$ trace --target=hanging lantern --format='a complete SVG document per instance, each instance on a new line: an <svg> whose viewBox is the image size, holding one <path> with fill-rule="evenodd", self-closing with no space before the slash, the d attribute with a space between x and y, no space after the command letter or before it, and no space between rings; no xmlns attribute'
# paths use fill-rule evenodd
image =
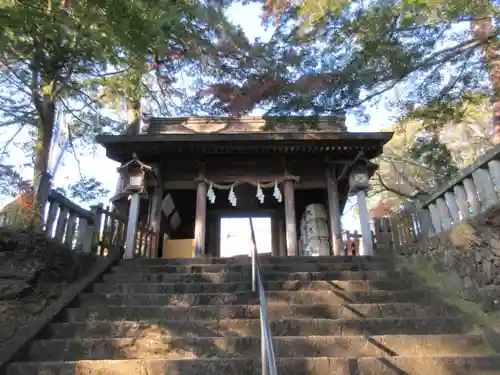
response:
<svg viewBox="0 0 500 375"><path fill-rule="evenodd" d="M212 205L213 204L214 204L216 197L213 187L213 185L214 184L210 183L209 188L207 192L207 197Z"/></svg>
<svg viewBox="0 0 500 375"><path fill-rule="evenodd" d="M257 192L256 196L257 198L260 202L262 204L264 203L264 199L265 197L262 189L260 185L260 182L258 182L257 187Z"/></svg>

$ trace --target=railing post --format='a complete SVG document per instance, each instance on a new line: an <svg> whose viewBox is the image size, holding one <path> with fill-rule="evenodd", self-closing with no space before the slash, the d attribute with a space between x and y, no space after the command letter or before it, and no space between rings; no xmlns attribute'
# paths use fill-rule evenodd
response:
<svg viewBox="0 0 500 375"><path fill-rule="evenodd" d="M68 219L66 236L64 242L64 244L73 249L73 242L77 223L78 217L77 213L72 211L70 211L69 217Z"/></svg>
<svg viewBox="0 0 500 375"><path fill-rule="evenodd" d="M455 223L459 221L460 221L460 216L459 209L455 195L453 192L446 192L444 195L452 220Z"/></svg>
<svg viewBox="0 0 500 375"><path fill-rule="evenodd" d="M465 178L463 181L464 188L466 192L467 197L473 215L479 214L481 212L481 208L478 196L476 187L472 178Z"/></svg>
<svg viewBox="0 0 500 375"><path fill-rule="evenodd" d="M48 237L52 237L54 230L54 226L56 219L59 206L58 202L49 198L49 208L46 222L45 226L45 230L46 234Z"/></svg>
<svg viewBox="0 0 500 375"><path fill-rule="evenodd" d="M54 237L55 240L60 243L63 243L63 240L65 232L68 219L69 212L68 208L61 206L63 207L60 207L59 215L56 226L56 229Z"/></svg>
<svg viewBox="0 0 500 375"><path fill-rule="evenodd" d="M419 222L421 233L423 239L429 238L435 234L435 231L432 223L431 216L429 209L427 207L421 209L417 211L417 217Z"/></svg>
<svg viewBox="0 0 500 375"><path fill-rule="evenodd" d="M89 227L88 231L91 236L91 240L90 247L88 250L89 253L92 249L94 247L98 248L101 241L101 236L102 214L103 205L99 204L90 207L93 216L92 223ZM84 252L87 252L85 249L84 248Z"/></svg>
<svg viewBox="0 0 500 375"><path fill-rule="evenodd" d="M488 170L481 167L472 172L472 177L475 184L477 188L480 199L481 205L484 210L492 206L498 202L498 198L490 175L488 172Z"/></svg>
<svg viewBox="0 0 500 375"><path fill-rule="evenodd" d="M448 230L451 226L451 222L450 213L448 207L444 198L437 198L436 203L439 213L442 225L443 230Z"/></svg>
<svg viewBox="0 0 500 375"><path fill-rule="evenodd" d="M456 197L458 208L459 208L460 216L462 220L471 215L471 213L469 209L469 205L466 192L464 186L461 184L456 184L453 189Z"/></svg>
<svg viewBox="0 0 500 375"><path fill-rule="evenodd" d="M441 221L439 211L435 203L429 203L428 208L430 213L431 219L432 224L436 233L436 234L440 233L442 229L441 225Z"/></svg>
<svg viewBox="0 0 500 375"><path fill-rule="evenodd" d="M495 159L488 161L488 169L493 181L496 191L500 191L500 161Z"/></svg>
<svg viewBox="0 0 500 375"><path fill-rule="evenodd" d="M89 219L84 217L79 217L78 230L77 244L76 249L84 253L91 253L92 243L94 232L93 234L94 227L92 223L89 223Z"/></svg>

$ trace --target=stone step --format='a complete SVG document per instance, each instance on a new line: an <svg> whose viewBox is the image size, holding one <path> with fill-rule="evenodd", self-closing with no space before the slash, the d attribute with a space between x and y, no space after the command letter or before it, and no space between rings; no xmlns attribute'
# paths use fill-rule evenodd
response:
<svg viewBox="0 0 500 375"><path fill-rule="evenodd" d="M392 357L338 358L326 357L305 358L301 357L291 358L277 358L277 365L278 374L289 374L293 368L293 375L444 375L500 375L500 356L469 356L465 357L451 356L408 357L396 356ZM13 363L7 369L7 375L154 375L169 375L173 374L192 375L261 375L261 364L260 359L235 358L231 359L214 358L213 359L179 360L168 360L164 359L144 360L71 361L63 362L35 362Z"/></svg>
<svg viewBox="0 0 500 375"><path fill-rule="evenodd" d="M222 320L162 320L146 322L136 321L94 321L86 323L54 323L49 326L45 337L57 339L78 338L134 338L157 337L213 337L246 336L260 337L260 319L224 319ZM379 335L410 334L454 334L476 332L477 328L458 319L448 318L376 318L354 319L290 319L270 320L270 326L273 336L311 336L334 335L357 335L362 334Z"/></svg>
<svg viewBox="0 0 500 375"><path fill-rule="evenodd" d="M259 358L261 349L260 337L160 337L158 338L78 339L68 340L62 339L38 340L30 345L26 359L36 361L60 361L151 358L174 359L215 358ZM400 355L405 356L421 356L490 355L494 353L484 341L481 334L469 334L465 335L406 335L362 336L339 336L273 337L274 352L276 357L379 357Z"/></svg>
<svg viewBox="0 0 500 375"><path fill-rule="evenodd" d="M259 298L257 293L249 291L241 291L232 293L196 293L174 294L133 294L129 293L105 294L94 293L90 294L83 294L79 296L82 305L88 306L103 305L124 305L157 306L166 305L179 306L235 304L259 304ZM439 302L432 299L432 294L425 290L354 292L344 292L333 290L335 291L267 291L266 296L268 301L277 301L298 304L330 304L363 303L408 302Z"/></svg>
<svg viewBox="0 0 500 375"><path fill-rule="evenodd" d="M250 280L246 282L222 283L128 283L96 283L90 288L92 292L105 294L122 293L170 294L183 293L232 293L238 291L248 291L252 288ZM360 291L387 290L407 290L413 286L413 282L409 279L401 279L397 280L386 280L382 281L364 280L317 280L299 281L263 282L265 291L290 291L313 290L334 290L350 292Z"/></svg>
<svg viewBox="0 0 500 375"><path fill-rule="evenodd" d="M251 270L249 269L245 272L217 272L195 273L178 273L174 274L170 273L160 274L122 273L114 273L103 275L104 282L146 282L167 283L180 282L184 283L201 282L209 282L216 283L246 281L251 280ZM392 278L401 278L400 274L394 271L328 271L324 272L264 272L260 274L264 281L324 280L389 280Z"/></svg>
<svg viewBox="0 0 500 375"><path fill-rule="evenodd" d="M259 257L259 264L273 264L316 263L361 263L394 262L394 258L390 256L301 256L273 256L260 254ZM142 265L161 265L199 265L222 264L235 264L233 265L249 264L250 260L249 256L244 255L228 258L196 257L198 258L185 258L177 259L157 258L125 259L120 261L120 265L132 264L136 263Z"/></svg>
<svg viewBox="0 0 500 375"><path fill-rule="evenodd" d="M83 322L89 320L144 320L157 319L182 320L256 319L260 318L260 305L211 305L190 307L184 306L158 306L153 308L149 306L109 306L94 306L86 308L70 308L65 310L66 318L71 322ZM275 302L270 302L268 306L269 319L276 319L289 317L300 318L319 318L330 319L349 318L418 317L454 317L459 313L451 307L440 305L426 305L411 303L359 304L331 305L327 304L299 305Z"/></svg>
<svg viewBox="0 0 500 375"><path fill-rule="evenodd" d="M146 264L134 263L128 263L116 266L112 271L114 273L140 273L144 274L181 273L224 272L251 272L251 264L238 265L232 264L183 265L172 265L162 262L160 263L150 263ZM307 263L296 263L261 264L260 268L264 273L273 271L282 272L311 272L334 271L353 271L376 270L393 270L394 266L393 262L353 262L349 263L345 262Z"/></svg>

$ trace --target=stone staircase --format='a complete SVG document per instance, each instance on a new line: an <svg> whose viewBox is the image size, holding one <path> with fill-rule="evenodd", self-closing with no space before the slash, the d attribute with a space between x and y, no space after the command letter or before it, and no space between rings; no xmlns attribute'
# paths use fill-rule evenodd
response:
<svg viewBox="0 0 500 375"><path fill-rule="evenodd" d="M8 375L56 374L61 375L105 374L110 375L255 375L260 374L260 329L258 296L251 291L251 269L247 257L227 259L189 259L181 260L151 259L123 260L63 313L7 370ZM391 375L416 374L421 375L500 374L500 357L486 343L481 332L459 318L456 311L437 300L408 277L397 273L390 258L305 257L261 257L261 270L269 303L269 315L279 375Z"/></svg>

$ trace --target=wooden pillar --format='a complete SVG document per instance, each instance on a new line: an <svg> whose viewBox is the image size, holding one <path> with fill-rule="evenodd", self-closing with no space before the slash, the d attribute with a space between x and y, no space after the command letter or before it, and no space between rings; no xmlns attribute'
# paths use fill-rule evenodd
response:
<svg viewBox="0 0 500 375"><path fill-rule="evenodd" d="M160 237L160 227L162 215L162 209L161 207L163 199L163 188L160 180L155 188L151 198L151 202L149 220L149 225L154 234L152 238L151 249L151 257L154 258L158 257L158 252L160 244L162 244L162 240Z"/></svg>
<svg viewBox="0 0 500 375"><path fill-rule="evenodd" d="M278 250L279 248L278 255L281 256L286 256L286 233L285 222L284 217L285 219L284 209L280 208L277 221L278 233Z"/></svg>
<svg viewBox="0 0 500 375"><path fill-rule="evenodd" d="M343 255L344 251L343 247L342 236L341 217L339 205L339 197L337 181L335 171L332 167L328 165L326 171L326 180L327 188L330 234L330 240L334 255L339 256Z"/></svg>
<svg viewBox="0 0 500 375"><path fill-rule="evenodd" d="M286 236L286 240L287 256L298 256L297 230L296 219L293 181L289 180L284 182L285 218Z"/></svg>
<svg viewBox="0 0 500 375"><path fill-rule="evenodd" d="M369 215L367 207L366 198L366 194L364 190L357 191L358 206L361 230L363 245L363 253L359 253L359 255L368 256L373 255L373 242L370 223Z"/></svg>
<svg viewBox="0 0 500 375"><path fill-rule="evenodd" d="M271 251L272 249L272 256L279 256L280 254L280 244L279 246L280 238L280 224L278 216L275 211L272 217L272 246Z"/></svg>
<svg viewBox="0 0 500 375"><path fill-rule="evenodd" d="M200 257L205 255L205 249L206 227L206 214L207 188L207 184L202 181L198 181L197 184L196 209L195 226L195 256Z"/></svg>

